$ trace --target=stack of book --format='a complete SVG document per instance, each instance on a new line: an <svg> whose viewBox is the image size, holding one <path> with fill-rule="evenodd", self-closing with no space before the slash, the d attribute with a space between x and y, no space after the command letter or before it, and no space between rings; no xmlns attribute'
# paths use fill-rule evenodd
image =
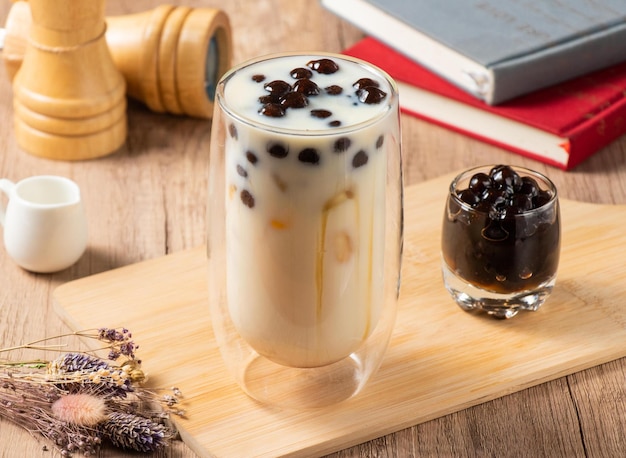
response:
<svg viewBox="0 0 626 458"><path fill-rule="evenodd" d="M398 82L401 107L405 112L515 152L567 170L574 167L594 153L626 133L626 1L621 0L452 0L320 0L326 8L363 29L369 36L344 52L349 55L368 61L388 72Z"/></svg>

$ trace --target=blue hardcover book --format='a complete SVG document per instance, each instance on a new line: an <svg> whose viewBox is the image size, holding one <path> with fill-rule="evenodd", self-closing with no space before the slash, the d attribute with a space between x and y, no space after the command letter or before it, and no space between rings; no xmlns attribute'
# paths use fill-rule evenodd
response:
<svg viewBox="0 0 626 458"><path fill-rule="evenodd" d="M320 0L324 7L478 98L492 105L603 68L626 61L626 0Z"/></svg>

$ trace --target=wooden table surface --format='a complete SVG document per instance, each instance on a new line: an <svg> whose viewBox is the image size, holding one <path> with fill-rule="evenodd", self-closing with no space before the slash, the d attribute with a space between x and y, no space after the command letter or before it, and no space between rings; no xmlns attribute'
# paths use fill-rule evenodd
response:
<svg viewBox="0 0 626 458"><path fill-rule="evenodd" d="M3 67L0 71L0 176L16 181L34 174L57 174L73 178L81 187L89 221L89 244L87 252L73 267L58 273L46 275L28 273L17 266L0 249L0 347L5 347L68 331L52 308L52 293L56 287L71 280L197 246L205 242L205 195L207 183L207 162L211 122L153 113L137 102L129 102L127 142L118 152L97 160L74 162L48 160L29 155L17 146L13 130L12 89ZM337 452L333 457L374 456L404 457L413 456L591 456L614 457L626 454L626 359L621 359L549 382ZM528 166L550 175L564 198L599 203L626 204L626 135L570 172L565 172L470 139L416 119L402 115L403 143L406 184L418 183L465 167L486 163L508 163ZM327 12L312 0L205 0L181 0L178 5L221 7L230 16L234 42L234 63L269 52L307 50L338 52L362 38L362 32ZM53 454L42 450L42 444L6 420L0 420L0 457L49 457ZM160 3L152 0L108 0L107 14L125 14L152 9ZM196 456L180 441L157 456L186 457ZM0 1L0 20L3 24L12 3ZM101 456L137 456L105 448Z"/></svg>

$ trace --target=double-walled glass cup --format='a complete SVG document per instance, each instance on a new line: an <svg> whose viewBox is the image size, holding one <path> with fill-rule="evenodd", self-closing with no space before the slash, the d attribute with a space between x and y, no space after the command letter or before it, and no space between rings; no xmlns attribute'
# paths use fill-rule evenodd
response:
<svg viewBox="0 0 626 458"><path fill-rule="evenodd" d="M444 284L458 305L466 311L481 311L498 318L511 318L521 310L537 311L549 296L555 283L560 253L561 236L559 206L556 186L545 176L528 168L498 165L473 168L458 175L450 184L442 228L442 261Z"/></svg>
<svg viewBox="0 0 626 458"><path fill-rule="evenodd" d="M395 321L400 273L402 237L402 181L399 115L396 85L385 73L360 60L338 55L318 53L269 55L238 66L223 76L217 88L210 156L208 212L208 251L210 308L215 336L226 365L244 391L256 400L276 406L292 408L311 408L334 404L358 393L382 362Z"/></svg>

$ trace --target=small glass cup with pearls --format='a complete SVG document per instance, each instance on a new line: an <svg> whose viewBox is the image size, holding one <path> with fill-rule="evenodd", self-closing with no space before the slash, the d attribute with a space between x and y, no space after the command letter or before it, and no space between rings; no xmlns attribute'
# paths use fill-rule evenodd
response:
<svg viewBox="0 0 626 458"><path fill-rule="evenodd" d="M463 310L481 312L497 318L511 318L523 310L537 311L549 296L555 283L560 254L561 232L559 203L556 187L548 177L527 168L504 165L488 165L473 168L460 173L450 184L442 226L442 265L444 284L455 301Z"/></svg>

